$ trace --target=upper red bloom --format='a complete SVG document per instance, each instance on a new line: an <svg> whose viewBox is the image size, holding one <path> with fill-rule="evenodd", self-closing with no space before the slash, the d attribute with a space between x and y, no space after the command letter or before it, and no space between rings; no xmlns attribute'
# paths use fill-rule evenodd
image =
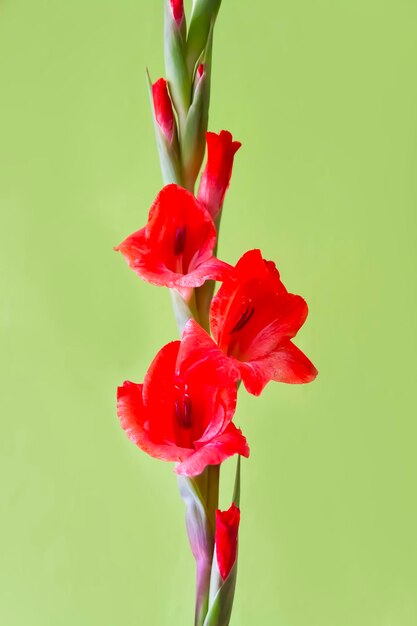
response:
<svg viewBox="0 0 417 626"><path fill-rule="evenodd" d="M214 223L209 214L190 192L172 183L163 188L152 205L146 226L128 237L115 249L121 252L132 269L143 279L153 284L176 288L186 299L189 289L200 286L208 279L221 280L230 269L228 265L213 256L216 234Z"/></svg>
<svg viewBox="0 0 417 626"><path fill-rule="evenodd" d="M230 182L233 167L234 155L241 146L240 142L233 141L231 133L223 130L218 134L211 132L207 132L207 162L201 178L198 194L198 199L203 203L214 219L220 212L222 208L225 194Z"/></svg>
<svg viewBox="0 0 417 626"><path fill-rule="evenodd" d="M233 272L229 273L212 302L210 314L210 324L213 337L221 350L229 356L238 370L247 390L258 396L266 384L271 380L288 383L304 383L312 381L317 376L317 370L305 355L291 341L305 321L308 311L307 303L300 296L288 293L273 262L264 260L259 250L253 250L245 253L238 262Z"/></svg>
<svg viewBox="0 0 417 626"><path fill-rule="evenodd" d="M152 86L152 95L156 122L168 141L172 142L175 132L175 121L172 104L168 91L166 79L160 78Z"/></svg>
<svg viewBox="0 0 417 626"><path fill-rule="evenodd" d="M142 385L126 381L118 390L118 415L122 426L131 440L139 447L150 455L163 460L178 462L176 473L191 476L198 475L210 464L218 464L233 454L249 455L248 445L240 430L231 423L236 405L236 385L226 372L218 369L216 358L209 358L197 348L193 350L189 342L173 341L163 347L153 361Z"/></svg>
<svg viewBox="0 0 417 626"><path fill-rule="evenodd" d="M240 510L233 502L231 506L227 511L216 510L216 521L215 540L216 558L222 580L226 580L236 560L237 550L238 531L240 520Z"/></svg>

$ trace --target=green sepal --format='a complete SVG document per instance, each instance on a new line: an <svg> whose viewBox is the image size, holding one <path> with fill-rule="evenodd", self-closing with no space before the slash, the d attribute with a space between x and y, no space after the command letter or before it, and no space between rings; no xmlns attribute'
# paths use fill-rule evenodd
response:
<svg viewBox="0 0 417 626"><path fill-rule="evenodd" d="M213 534L208 517L208 513L203 496L195 479L178 476L178 483L181 496L185 504L186 512L186 526L190 544L196 563L196 588L195 626L202 626L207 612L210 582L211 564L214 541Z"/></svg>
<svg viewBox="0 0 417 626"><path fill-rule="evenodd" d="M228 626L229 624L232 610L236 584L237 572L237 558L228 576L218 590L214 598L211 602L203 626ZM217 568L217 562L215 562L212 569ZM212 573L212 581L213 579L213 571Z"/></svg>
<svg viewBox="0 0 417 626"><path fill-rule="evenodd" d="M195 296L194 289L191 290L190 300L186 301L176 289L170 289L173 309L180 337L182 334L186 323L191 319L199 320L199 319L195 304Z"/></svg>
<svg viewBox="0 0 417 626"><path fill-rule="evenodd" d="M210 30L215 21L221 4L221 0L193 0L193 4L191 18L187 40L187 47L186 52L188 68L191 75L195 70L196 64L204 49L206 49Z"/></svg>
<svg viewBox="0 0 417 626"><path fill-rule="evenodd" d="M193 192L195 183L201 167L204 157L206 145L206 134L208 126L209 106L210 98L211 66L213 35L213 23L208 35L207 46L201 58L204 68L204 72L201 78L195 77L195 87L192 102L187 115L183 132L181 134L181 153L185 184L188 189Z"/></svg>
<svg viewBox="0 0 417 626"><path fill-rule="evenodd" d="M164 51L166 74L174 107L177 112L180 128L184 122L190 104L192 88L191 79L191 74L188 69L186 58L186 36L185 16L180 26L178 26L173 17L170 1L166 0L165 5L164 46Z"/></svg>
<svg viewBox="0 0 417 626"><path fill-rule="evenodd" d="M240 494L241 472L241 457L242 456L238 455L237 462L235 478L233 497L232 500L236 507L240 508Z"/></svg>
<svg viewBox="0 0 417 626"><path fill-rule="evenodd" d="M210 332L210 312L211 302L213 298L216 285L216 281L212 280L207 280L204 284L195 290L196 303L201 325L209 334ZM214 222L217 233L216 244L213 252L214 256L217 256L217 251L219 239L219 232L221 217L221 212L215 217Z"/></svg>
<svg viewBox="0 0 417 626"><path fill-rule="evenodd" d="M219 478L220 465L207 466L200 476L192 477L178 476L179 489L186 508L186 525L190 544L196 563L196 591L195 626L203 626L208 609L211 571L214 548L215 514L218 504Z"/></svg>
<svg viewBox="0 0 417 626"><path fill-rule="evenodd" d="M222 580L217 562L216 554L214 550L210 582L209 607L205 621L203 626L228 626L230 620L233 604L237 575L237 558L228 576L225 581ZM234 504L239 508L240 499L241 458L239 454L237 461L233 497Z"/></svg>
<svg viewBox="0 0 417 626"><path fill-rule="evenodd" d="M175 130L173 142L169 142L157 123L155 115L152 94L152 82L147 69L147 80L155 132L157 146L164 185L175 183L179 185L183 185L182 171L177 131Z"/></svg>

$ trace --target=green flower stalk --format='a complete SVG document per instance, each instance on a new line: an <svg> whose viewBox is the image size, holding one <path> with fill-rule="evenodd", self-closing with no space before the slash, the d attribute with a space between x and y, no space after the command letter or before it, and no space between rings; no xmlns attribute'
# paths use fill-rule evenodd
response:
<svg viewBox="0 0 417 626"><path fill-rule="evenodd" d="M273 262L263 258L259 249L248 250L233 267L218 258L217 247L222 209L232 173L234 157L240 145L228 131L208 132L213 36L220 0L194 0L188 33L183 0L165 0L164 50L167 80L160 78L154 84L148 76L156 139L164 184L150 208L146 224L122 241L115 249L121 252L128 264L144 281L170 289L175 317L181 339L169 342L158 351L150 366L142 384L126 381L118 388L117 409L122 428L137 446L153 457L175 463L179 489L185 505L187 534L196 565L195 626L229 626L236 584L239 523L240 456L249 457L249 446L242 432L233 424L240 381L252 395L259 395L270 380L291 383L307 383L315 378L318 371L292 340L307 317L307 305L302 298L287 291ZM222 462L234 455L238 456L233 502L227 511L218 510L220 470ZM196 194L195 189L206 151L207 142L207 159ZM214 296L216 280L223 284Z"/></svg>

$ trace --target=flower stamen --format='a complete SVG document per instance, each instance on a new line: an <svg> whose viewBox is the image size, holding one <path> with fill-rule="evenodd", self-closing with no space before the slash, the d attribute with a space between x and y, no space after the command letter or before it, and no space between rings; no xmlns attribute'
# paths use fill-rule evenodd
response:
<svg viewBox="0 0 417 626"><path fill-rule="evenodd" d="M183 395L182 399L175 399L175 415L177 422L181 428L188 430L192 427L192 405L191 400L187 393Z"/></svg>

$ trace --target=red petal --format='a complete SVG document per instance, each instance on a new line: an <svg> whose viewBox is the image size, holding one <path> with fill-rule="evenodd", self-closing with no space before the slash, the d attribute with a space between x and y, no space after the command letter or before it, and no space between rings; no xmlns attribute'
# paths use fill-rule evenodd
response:
<svg viewBox="0 0 417 626"><path fill-rule="evenodd" d="M176 467L176 473L181 475L192 476L198 475L209 465L221 464L224 460L235 454L239 454L246 457L249 457L249 448L246 439L240 430L235 427L231 422L223 433L205 444L194 453Z"/></svg>
<svg viewBox="0 0 417 626"><path fill-rule="evenodd" d="M216 523L215 540L216 556L217 562L222 579L226 580L236 560L237 552L237 547L238 533L240 521L240 510L233 502L231 506L227 511L216 510Z"/></svg>
<svg viewBox="0 0 417 626"><path fill-rule="evenodd" d="M173 14L174 20L179 24L182 20L184 16L184 11L183 0L170 0L171 7Z"/></svg>
<svg viewBox="0 0 417 626"><path fill-rule="evenodd" d="M306 355L289 340L277 350L268 356L261 359L239 364L242 380L248 392L258 396L270 380L292 384L301 384L311 382L316 378L318 371Z"/></svg>
<svg viewBox="0 0 417 626"><path fill-rule="evenodd" d="M177 361L177 375L187 380L189 384L196 388L200 388L199 397L204 400L205 407L204 412L209 415L204 432L193 442L197 448L222 433L233 418L235 412L237 395L236 381L241 377L232 360L225 356L206 332L193 320L188 320L183 333Z"/></svg>
<svg viewBox="0 0 417 626"><path fill-rule="evenodd" d="M192 450L185 449L174 446L170 444L164 444L156 442L152 439L149 426L149 420L150 416L143 402L143 385L136 384L125 380L124 385L118 388L117 397L117 413L122 427L125 431L130 440L145 452L154 457L166 461L179 461L183 460L192 453Z"/></svg>
<svg viewBox="0 0 417 626"><path fill-rule="evenodd" d="M222 352L214 341L206 331L194 320L190 319L185 326L182 337L178 358L184 368L188 368L193 367L202 362L211 367L211 372L210 379L224 385L235 383L240 377L239 371L235 364L234 360L229 358Z"/></svg>

